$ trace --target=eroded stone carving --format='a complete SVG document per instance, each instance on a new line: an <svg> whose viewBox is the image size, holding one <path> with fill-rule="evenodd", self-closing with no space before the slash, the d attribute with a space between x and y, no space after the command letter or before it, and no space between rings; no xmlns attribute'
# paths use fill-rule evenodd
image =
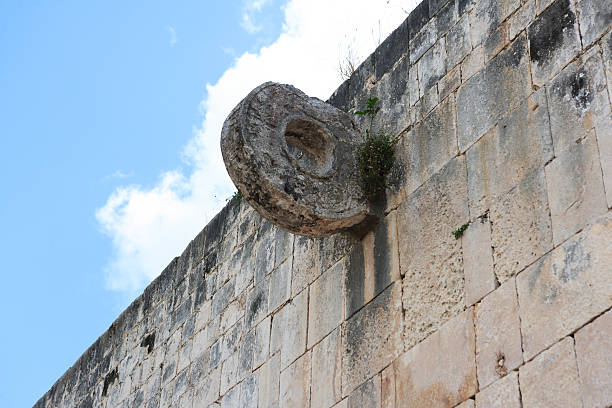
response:
<svg viewBox="0 0 612 408"><path fill-rule="evenodd" d="M362 192L354 154L360 139L358 131L348 114L318 99L309 97L293 86L267 82L256 88L234 108L224 123L221 138L221 149L228 173L246 200L265 218L284 229L296 234L319 237L343 231L359 234L373 224L376 218L370 211L369 205Z"/></svg>

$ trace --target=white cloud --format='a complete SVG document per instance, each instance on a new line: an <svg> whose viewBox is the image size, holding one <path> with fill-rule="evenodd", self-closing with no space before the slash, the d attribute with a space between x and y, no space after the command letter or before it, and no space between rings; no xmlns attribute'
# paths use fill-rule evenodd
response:
<svg viewBox="0 0 612 408"><path fill-rule="evenodd" d="M243 3L242 10L241 25L248 33L253 34L261 31L263 27L255 22L256 18L256 15L260 13L265 5L270 4L272 0L244 0Z"/></svg>
<svg viewBox="0 0 612 408"><path fill-rule="evenodd" d="M107 282L110 289L135 293L140 290L164 268L173 257L181 253L188 243L225 204L225 200L235 189L225 170L219 147L219 140L222 124L233 107L256 86L266 81L273 81L292 84L312 96L326 99L341 82L337 70L342 48L349 35L355 54L362 57L369 55L377 45L380 37L384 38L405 19L406 15L399 7L409 10L414 6L415 0L396 1L372 0L290 0L285 7L285 20L282 33L274 43L259 50L256 54L246 53L239 57L215 84L206 84L207 96L200 104L204 118L193 139L185 148L183 154L188 171L172 171L162 174L157 185L152 188L133 186L119 188L110 196L106 204L95 213L104 232L110 236L113 243L114 255L107 267ZM266 0L252 2L262 7Z"/></svg>
<svg viewBox="0 0 612 408"><path fill-rule="evenodd" d="M166 26L165 28L169 35L169 45L172 47L176 44L178 40L175 28L171 26Z"/></svg>

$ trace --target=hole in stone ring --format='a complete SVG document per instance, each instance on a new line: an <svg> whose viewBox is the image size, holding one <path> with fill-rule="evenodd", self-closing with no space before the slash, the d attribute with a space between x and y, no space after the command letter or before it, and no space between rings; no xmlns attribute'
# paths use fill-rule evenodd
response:
<svg viewBox="0 0 612 408"><path fill-rule="evenodd" d="M316 123L302 119L293 119L286 125L285 132L285 138L289 155L294 160L294 165L303 171L311 175L319 177L329 176L332 169L333 161L333 153L334 147L330 137L326 131Z"/></svg>

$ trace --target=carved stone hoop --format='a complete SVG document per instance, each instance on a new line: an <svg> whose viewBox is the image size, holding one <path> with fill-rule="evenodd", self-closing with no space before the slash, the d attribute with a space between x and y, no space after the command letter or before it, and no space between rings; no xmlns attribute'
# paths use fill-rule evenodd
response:
<svg viewBox="0 0 612 408"><path fill-rule="evenodd" d="M293 86L268 82L256 88L234 108L224 123L221 138L221 149L228 173L246 200L265 218L284 229L297 234L311 236L326 236L341 231L360 230L373 219L359 183L359 174L354 155L360 139L359 133L348 114L318 99L309 97Z"/></svg>

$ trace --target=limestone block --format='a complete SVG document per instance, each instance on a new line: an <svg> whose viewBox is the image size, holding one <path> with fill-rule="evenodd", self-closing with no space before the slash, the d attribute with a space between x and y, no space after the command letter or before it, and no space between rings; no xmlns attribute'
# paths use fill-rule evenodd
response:
<svg viewBox="0 0 612 408"><path fill-rule="evenodd" d="M217 316L221 314L221 313L234 298L234 288L235 290L234 280L232 279L226 283L217 291L213 297L213 306L212 311L213 315Z"/></svg>
<svg viewBox="0 0 612 408"><path fill-rule="evenodd" d="M471 219L477 217L485 213L501 196L520 183L529 174L544 167L547 162L553 158L553 150L545 91L542 89L523 102L476 143L466 153L468 173L468 194Z"/></svg>
<svg viewBox="0 0 612 408"><path fill-rule="evenodd" d="M254 362L253 361L254 367L258 367L264 363L268 359L270 343L271 321L271 317L269 316L259 324L258 324L255 330L255 346L253 354Z"/></svg>
<svg viewBox="0 0 612 408"><path fill-rule="evenodd" d="M478 72L484 67L484 46L482 45L476 48L475 48L462 60L461 65L462 77L462 81L465 82ZM447 37L447 41L449 40Z"/></svg>
<svg viewBox="0 0 612 408"><path fill-rule="evenodd" d="M532 22L535 17L536 13L536 0L529 0L524 2L518 11L510 17L509 22L509 38L512 40L521 32Z"/></svg>
<svg viewBox="0 0 612 408"><path fill-rule="evenodd" d="M519 389L518 372L511 372L510 374L492 384L477 394L476 395L476 408L522 408Z"/></svg>
<svg viewBox="0 0 612 408"><path fill-rule="evenodd" d="M439 5L443 6L436 17L437 35L439 39L452 28L455 24L459 18L458 2L454 1L440 0L442 1L438 1Z"/></svg>
<svg viewBox="0 0 612 408"><path fill-rule="evenodd" d="M410 60L411 64L412 64L419 60L428 49L433 46L437 39L436 19L432 19L428 21L428 22L420 32L413 37L411 37L410 45Z"/></svg>
<svg viewBox="0 0 612 408"><path fill-rule="evenodd" d="M246 240L240 252L241 258L240 263L240 267L236 273L235 284L235 293L239 294L252 283L254 274L255 260L253 256L254 252L254 236L252 235Z"/></svg>
<svg viewBox="0 0 612 408"><path fill-rule="evenodd" d="M279 228L275 228L275 264L278 265L286 259L293 254L294 238L296 237L292 234Z"/></svg>
<svg viewBox="0 0 612 408"><path fill-rule="evenodd" d="M396 408L396 397L395 376L395 372L392 364L384 369L381 374L381 408Z"/></svg>
<svg viewBox="0 0 612 408"><path fill-rule="evenodd" d="M475 394L477 387L476 369L474 352L475 348L473 309L470 308L448 322L436 332L401 356L394 364L396 381L396 395L398 407L405 408L419 408L423 407L438 408L451 408Z"/></svg>
<svg viewBox="0 0 612 408"><path fill-rule="evenodd" d="M255 263L254 280L256 285L263 280L265 276L269 274L273 270L276 265L275 260L275 249L276 245L275 240L275 227L269 221L263 221L258 233L258 237L255 249Z"/></svg>
<svg viewBox="0 0 612 408"><path fill-rule="evenodd" d="M473 408L475 407L475 403L473 399L469 399L456 406L455 408Z"/></svg>
<svg viewBox="0 0 612 408"><path fill-rule="evenodd" d="M516 288L514 279L511 279L484 298L476 308L476 358L479 387L482 389L521 365L523 362L518 304Z"/></svg>
<svg viewBox="0 0 612 408"><path fill-rule="evenodd" d="M341 261L318 278L310 287L308 325L308 347L309 349L316 343L341 324L344 319L343 279L345 268L344 262Z"/></svg>
<svg viewBox="0 0 612 408"><path fill-rule="evenodd" d="M612 113L606 120L602 120L602 125L596 128L596 132L600 159L608 207L612 209ZM612 78L612 70L610 74Z"/></svg>
<svg viewBox="0 0 612 408"><path fill-rule="evenodd" d="M271 274L270 283L270 290L268 298L268 310L273 311L287 301L291 295L291 277L292 259L290 258L281 263Z"/></svg>
<svg viewBox="0 0 612 408"><path fill-rule="evenodd" d="M582 391L582 400L585 408L608 406L612 404L612 358L611 354L612 348L612 310L608 312L578 331L575 335L575 346Z"/></svg>
<svg viewBox="0 0 612 408"><path fill-rule="evenodd" d="M517 286L519 301L524 354L525 360L529 359L564 336L573 332L591 319L612 306L612 245L612 215L608 213L591 226L567 241L517 276Z"/></svg>
<svg viewBox="0 0 612 408"><path fill-rule="evenodd" d="M311 361L311 353L308 352L295 361L280 374L280 390L279 405L281 408L310 407Z"/></svg>
<svg viewBox="0 0 612 408"><path fill-rule="evenodd" d="M461 82L461 75L460 66L457 65L452 69L442 78L438 84L439 96L439 100L440 102L445 99L448 95L456 90L460 86Z"/></svg>
<svg viewBox="0 0 612 408"><path fill-rule="evenodd" d="M237 373L237 381L239 382L245 379L251 372L253 368L254 354L256 343L255 337L256 333L255 330L251 330L243 336L240 342L238 354Z"/></svg>
<svg viewBox="0 0 612 408"><path fill-rule="evenodd" d="M301 236L296 236L294 246L293 267L291 281L291 290L293 296L303 290L321 274L321 270L319 262L319 239Z"/></svg>
<svg viewBox="0 0 612 408"><path fill-rule="evenodd" d="M480 45L485 40L495 31L499 24L503 21L515 10L520 6L521 0L480 0L476 5L470 16L472 45L476 46Z"/></svg>
<svg viewBox="0 0 612 408"><path fill-rule="evenodd" d="M438 328L443 323L463 310L464 302L464 283L461 241L454 238L452 232L468 221L465 163L463 157L457 157L449 162L443 169L407 198L397 211L399 248L400 252L400 269L403 276L403 303L406 323L404 336L407 347L416 344Z"/></svg>
<svg viewBox="0 0 612 408"><path fill-rule="evenodd" d="M220 390L220 394L223 395L224 394L237 383L238 354L237 350L231 355L223 362L221 371Z"/></svg>
<svg viewBox="0 0 612 408"><path fill-rule="evenodd" d="M320 241L320 246L319 251L321 270L326 271L347 254L353 246L355 241L343 234L338 234L333 236L325 238Z"/></svg>
<svg viewBox="0 0 612 408"><path fill-rule="evenodd" d="M240 396L239 389L241 387L236 387L232 389L229 392L223 396L220 402L220 408L233 408L239 406L239 400Z"/></svg>
<svg viewBox="0 0 612 408"><path fill-rule="evenodd" d="M224 123L221 135L221 149L228 173L246 201L262 216L284 229L296 234L312 236L326 236L356 226L370 218L369 205L362 192L354 151L359 140L357 128L348 114L316 98L310 98L294 87L268 82L254 89L232 111Z"/></svg>
<svg viewBox="0 0 612 408"><path fill-rule="evenodd" d="M245 311L245 302L246 304L245 296L241 296L240 298L237 298L228 305L221 315L221 318L219 326L219 333L224 333L231 327L244 317Z"/></svg>
<svg viewBox="0 0 612 408"><path fill-rule="evenodd" d="M609 27L612 21L612 5L609 1L603 0L582 0L577 6L578 15L583 44L585 48L599 38Z"/></svg>
<svg viewBox="0 0 612 408"><path fill-rule="evenodd" d="M536 0L536 10L537 14L539 14L553 2L555 0Z"/></svg>
<svg viewBox="0 0 612 408"><path fill-rule="evenodd" d="M455 66L470 52L471 48L469 21L468 17L464 16L457 24L453 26L446 36L446 42L445 40L447 59L447 65L450 69Z"/></svg>
<svg viewBox="0 0 612 408"><path fill-rule="evenodd" d="M544 351L533 360L520 368L519 373L520 388L522 397L523 405L527 407L540 408L556 407L561 408L573 408L582 406L580 391L580 385L574 350L573 338L567 337L549 349Z"/></svg>
<svg viewBox="0 0 612 408"><path fill-rule="evenodd" d="M485 61L487 62L501 51L509 42L509 26L507 22L501 24L496 30L492 32L490 36L483 42L484 46L485 56Z"/></svg>
<svg viewBox="0 0 612 408"><path fill-rule="evenodd" d="M446 73L446 50L444 38L440 38L422 57L418 63L418 71L419 75L421 96L441 79Z"/></svg>
<svg viewBox="0 0 612 408"><path fill-rule="evenodd" d="M257 408L258 404L258 392L257 375L254 373L248 377L240 384L240 388L239 407L244 408Z"/></svg>
<svg viewBox="0 0 612 408"><path fill-rule="evenodd" d="M420 93L418 77L418 64L414 64L409 68L408 87L410 102L410 106L412 106L418 101L420 97Z"/></svg>
<svg viewBox="0 0 612 408"><path fill-rule="evenodd" d="M278 406L279 396L280 374L280 353L278 353L272 357L256 371L257 375L258 393L258 407L271 407Z"/></svg>
<svg viewBox="0 0 612 408"><path fill-rule="evenodd" d="M477 302L487 294L495 289L496 285L496 281L493 266L493 262L491 244L491 226L488 217L484 217L477 219L471 223L461 238L465 279L465 302L466 306L470 306Z"/></svg>
<svg viewBox="0 0 612 408"><path fill-rule="evenodd" d="M606 70L606 75L608 83L608 92L612 94L612 31L606 35L602 38L601 42L600 42L605 66Z"/></svg>
<svg viewBox="0 0 612 408"><path fill-rule="evenodd" d="M531 85L526 46L526 40L524 35L520 35L514 42L487 64L486 70L482 70L472 77L458 90L457 97L458 142L461 153L466 150L484 134L508 111L531 93Z"/></svg>
<svg viewBox="0 0 612 408"><path fill-rule="evenodd" d="M308 291L306 290L299 294L288 303L273 316L270 344L271 352L281 351L281 369L284 369L298 357L303 354L306 349L307 322L308 302Z"/></svg>
<svg viewBox="0 0 612 408"><path fill-rule="evenodd" d="M193 401L194 407L207 406L217 399L219 397L220 383L220 378L221 368L213 369L200 385L194 388L194 392Z"/></svg>
<svg viewBox="0 0 612 408"><path fill-rule="evenodd" d="M399 354L403 348L401 336L402 327L401 286L397 282L388 288L346 322L343 328L342 385L343 395L347 395L359 385L391 363Z"/></svg>
<svg viewBox="0 0 612 408"><path fill-rule="evenodd" d="M457 155L456 132L456 125L454 113L455 107L454 98L449 98L437 106L428 116L415 126L411 132L404 137L406 155L405 160L407 167L406 173L407 177L405 190L406 194L410 194L447 163L451 159Z"/></svg>
<svg viewBox="0 0 612 408"><path fill-rule="evenodd" d="M592 131L590 136L571 147L546 166L546 175L553 230L553 240L556 246L564 241L599 216L607 212L607 206L595 134Z"/></svg>
<svg viewBox="0 0 612 408"><path fill-rule="evenodd" d="M574 7L570 0L557 0L540 14L527 29L529 40L532 73L534 84L540 86L552 77L580 51L581 47Z"/></svg>
<svg viewBox="0 0 612 408"><path fill-rule="evenodd" d="M381 94L385 96L381 100L381 111L378 115L384 119L386 131L393 135L399 134L407 128L410 124L410 119L408 110L410 105L410 88L408 84L410 65L409 58L407 57L401 59L387 77L383 78L379 83Z"/></svg>
<svg viewBox="0 0 612 408"><path fill-rule="evenodd" d="M417 110L417 115L416 120L420 121L430 113L438 104L439 98L438 94L437 85L435 85L425 90L424 94L419 101L416 106Z"/></svg>
<svg viewBox="0 0 612 408"><path fill-rule="evenodd" d="M386 73L393 72L392 68L403 56L407 54L409 50L408 43L409 38L408 19L406 19L403 23L390 34L378 47L375 52L375 63L376 81L380 81L381 79Z"/></svg>
<svg viewBox="0 0 612 408"><path fill-rule="evenodd" d="M381 375L376 375L361 385L350 394L348 398L348 408L379 408L381 404Z"/></svg>
<svg viewBox="0 0 612 408"><path fill-rule="evenodd" d="M267 276L263 279L250 290L247 296L246 305L246 327L250 328L258 324L268 313L268 299L270 287L270 278Z"/></svg>
<svg viewBox="0 0 612 408"><path fill-rule="evenodd" d="M501 284L535 261L552 248L552 237L544 170L534 172L528 176L516 187L511 190L491 207L490 218L492 225L492 240L495 274Z"/></svg>
<svg viewBox="0 0 612 408"><path fill-rule="evenodd" d="M340 329L336 329L312 349L312 384L311 407L328 408L334 405L341 397L341 374L342 342Z"/></svg>

